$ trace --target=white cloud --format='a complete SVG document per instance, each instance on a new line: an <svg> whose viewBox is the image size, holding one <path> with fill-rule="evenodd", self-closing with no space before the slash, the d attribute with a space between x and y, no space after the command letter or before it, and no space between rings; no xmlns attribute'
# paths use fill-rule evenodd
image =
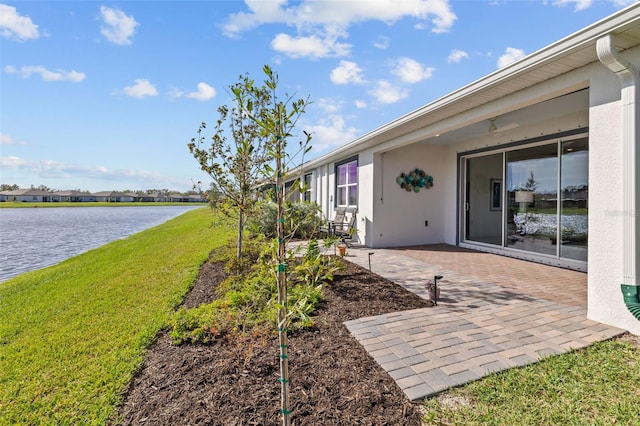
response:
<svg viewBox="0 0 640 426"><path fill-rule="evenodd" d="M76 70L68 71L60 70L52 71L48 70L44 67L39 65L37 66L24 66L19 69L10 65L4 68L5 73L10 74L16 74L23 78L27 79L31 77L32 74L39 74L43 81L67 81L77 83L83 81L86 77L85 73L74 71Z"/></svg>
<svg viewBox="0 0 640 426"><path fill-rule="evenodd" d="M469 57L468 53L464 51L458 49L453 49L448 57L448 63L460 63L462 59L468 59Z"/></svg>
<svg viewBox="0 0 640 426"><path fill-rule="evenodd" d="M27 143L23 141L16 141L13 137L9 135L4 133L0 133L0 145L27 145Z"/></svg>
<svg viewBox="0 0 640 426"><path fill-rule="evenodd" d="M362 77L362 69L354 62L342 60L339 65L331 71L330 78L333 83L338 85L342 85L352 83L357 84L365 82Z"/></svg>
<svg viewBox="0 0 640 426"><path fill-rule="evenodd" d="M101 165L84 165L69 163L65 163L53 160L46 160L28 161L19 157L11 156L7 157L0 157L0 166L7 169L19 169L27 171L36 175L42 178L70 178L77 179L84 178L103 179L117 181L121 180L124 181L138 181L146 184L152 181L160 181L163 177L161 173L151 171L132 169L110 169Z"/></svg>
<svg viewBox="0 0 640 426"><path fill-rule="evenodd" d="M360 131L356 128L347 126L343 117L339 115L329 115L314 125L305 127L313 136L311 142L313 152L322 152L342 145L353 140L359 135Z"/></svg>
<svg viewBox="0 0 640 426"><path fill-rule="evenodd" d="M400 101L408 96L408 92L407 90L393 85L385 80L379 80L374 88L368 92L379 102L385 104L391 104Z"/></svg>
<svg viewBox="0 0 640 426"><path fill-rule="evenodd" d="M24 167L27 163L26 161L18 157L12 156L8 156L10 157L0 157L0 165L4 168L20 168Z"/></svg>
<svg viewBox="0 0 640 426"><path fill-rule="evenodd" d="M554 0L553 3L554 6L559 6L574 5L574 11L579 11L584 10L588 8L593 4L593 0Z"/></svg>
<svg viewBox="0 0 640 426"><path fill-rule="evenodd" d="M420 63L413 59L406 57L400 57L397 61L392 70L392 73L400 78L403 82L412 84L430 78L435 70L435 68L425 66L424 64Z"/></svg>
<svg viewBox="0 0 640 426"><path fill-rule="evenodd" d="M320 35L316 35L293 37L287 34L280 33L272 40L271 45L273 49L293 58L306 57L314 59L345 56L349 54L351 45L343 43L339 43L337 40L338 35L320 37Z"/></svg>
<svg viewBox="0 0 640 426"><path fill-rule="evenodd" d="M341 109L343 105L342 101L330 98L321 98L314 104L322 109L325 113L330 114L334 114Z"/></svg>
<svg viewBox="0 0 640 426"><path fill-rule="evenodd" d="M355 100L354 103L355 107L359 109L363 109L367 107L368 105L366 101L360 100Z"/></svg>
<svg viewBox="0 0 640 426"><path fill-rule="evenodd" d="M105 6L101 6L100 9L101 14L104 24L101 28L101 33L111 42L120 45L128 45L132 44L132 38L135 34L136 28L139 24L132 16L127 16L122 10L110 8Z"/></svg>
<svg viewBox="0 0 640 426"><path fill-rule="evenodd" d="M561 7L569 6L573 5L574 11L579 12L587 9L594 5L594 0L554 0L550 3L554 6ZM613 7L621 8L625 7L637 2L637 0L607 0L615 6ZM545 0L545 4L547 3Z"/></svg>
<svg viewBox="0 0 640 426"><path fill-rule="evenodd" d="M249 11L231 14L222 28L228 36L234 36L241 32L246 31L264 24L277 23L282 23L294 26L300 31L315 27L336 28L346 29L353 23L375 20L391 24L405 17L410 17L431 23L433 32L447 32L457 18L452 11L448 0L387 0L365 1L323 1L305 0L295 5L290 5L287 0L266 1L262 0L244 0Z"/></svg>
<svg viewBox="0 0 640 426"><path fill-rule="evenodd" d="M197 86L197 91L186 94L187 98L195 99L201 101L206 101L212 99L216 94L216 90L211 86L203 82L199 82Z"/></svg>
<svg viewBox="0 0 640 426"><path fill-rule="evenodd" d="M281 22L288 23L294 21L294 15L291 14L289 8L285 9L281 7L287 5L288 0L276 0L272 1L256 0L244 0L250 12L240 12L235 14L231 14L226 24L223 25L223 30L229 36L234 36L238 33L251 29L266 23L276 23Z"/></svg>
<svg viewBox="0 0 640 426"><path fill-rule="evenodd" d="M19 41L23 41L40 38L39 37L38 25L34 24L30 18L25 16L20 15L15 7L3 4L0 4L0 32L3 37Z"/></svg>
<svg viewBox="0 0 640 426"><path fill-rule="evenodd" d="M385 36L378 36L376 40L373 42L373 46L378 49L383 50L387 49L389 46L389 38Z"/></svg>
<svg viewBox="0 0 640 426"><path fill-rule="evenodd" d="M614 5L617 7L625 7L637 2L639 0L612 0Z"/></svg>
<svg viewBox="0 0 640 426"><path fill-rule="evenodd" d="M157 96L158 92L155 86L146 79L137 79L133 81L136 83L132 86L128 86L123 89L124 93L129 96L138 98L142 98L146 96Z"/></svg>
<svg viewBox="0 0 640 426"><path fill-rule="evenodd" d="M404 0L348 1L344 2L328 1L304 0L291 6L288 0L245 0L247 11L231 14L222 28L226 36L233 37L264 24L284 24L296 28L297 35L279 33L271 42L272 48L293 58L308 57L314 59L329 57L343 57L350 53L351 45L337 40L348 38L347 29L354 23L370 21L381 21L390 25L404 18L418 19L430 24L433 33L447 32L457 18L452 11L448 0ZM378 49L386 48L389 41L385 38L379 38L375 45Z"/></svg>
<svg viewBox="0 0 640 426"><path fill-rule="evenodd" d="M505 53L498 58L497 65L499 69L510 64L517 61L525 56L525 54L523 50L511 47L508 47L505 51Z"/></svg>

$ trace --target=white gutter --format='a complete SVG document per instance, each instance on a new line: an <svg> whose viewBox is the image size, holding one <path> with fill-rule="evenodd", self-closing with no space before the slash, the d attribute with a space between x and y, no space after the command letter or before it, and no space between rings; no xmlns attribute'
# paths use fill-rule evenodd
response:
<svg viewBox="0 0 640 426"><path fill-rule="evenodd" d="M613 36L607 35L597 40L596 50L599 60L613 72L617 75L621 83L623 164L622 166L623 216L623 266L622 287L626 302L636 303L640 301L638 289L640 282L638 278L639 261L638 257L640 253L638 249L640 238L640 197L637 192L640 188L640 174L637 169L640 164L640 132L639 128L640 120L640 109L638 105L640 98L640 75L635 67L625 58L621 57L614 44Z"/></svg>

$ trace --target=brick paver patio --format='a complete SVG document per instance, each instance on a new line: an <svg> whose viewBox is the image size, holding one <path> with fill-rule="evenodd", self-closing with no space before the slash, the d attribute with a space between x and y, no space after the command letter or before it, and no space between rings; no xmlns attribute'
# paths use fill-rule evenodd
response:
<svg viewBox="0 0 640 426"><path fill-rule="evenodd" d="M437 274L444 277L439 283L442 293L437 306L358 319L344 323L350 331L382 368L391 375L410 400L419 400L452 387L476 380L493 372L535 362L547 356L563 353L623 334L624 330L586 319L586 274L511 258L444 245L397 249L350 248L347 259L365 268L369 268L369 253L375 253L371 258L372 271L427 299L425 281Z"/></svg>

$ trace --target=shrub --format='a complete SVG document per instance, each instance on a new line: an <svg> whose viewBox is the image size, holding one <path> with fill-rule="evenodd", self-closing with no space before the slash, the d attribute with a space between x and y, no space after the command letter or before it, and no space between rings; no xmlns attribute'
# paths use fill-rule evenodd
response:
<svg viewBox="0 0 640 426"><path fill-rule="evenodd" d="M262 241L260 245L262 249L247 271L240 275L232 275L218 285L216 292L219 298L212 302L193 309L180 308L174 315L170 322L170 336L175 344L187 342L206 342L220 335L233 334L264 334L277 330L278 293L273 252L278 243ZM312 315L322 298L322 286L333 280L333 273L342 266L331 258L321 254L317 242L312 240L305 254L297 259L295 252L289 252L289 284L287 305L288 309L289 330L294 330L314 325ZM220 261L225 255L232 259L236 256L233 249L226 249L213 257Z"/></svg>
<svg viewBox="0 0 640 426"><path fill-rule="evenodd" d="M316 203L302 202L287 202L285 208L285 233L291 237L306 239L317 234L322 222L320 207ZM262 203L259 208L259 213L250 220L249 229L255 234L262 234L268 237L272 238L276 236L277 210L277 205L273 202L268 201Z"/></svg>
<svg viewBox="0 0 640 426"><path fill-rule="evenodd" d="M255 236L244 241L242 255L239 259L236 255L237 253L237 248L235 240L229 240L229 242L214 253L210 260L212 262L223 262L225 265L225 271L229 274L234 274L239 275L245 273L250 270L253 266L263 254L265 243L265 239L259 236Z"/></svg>

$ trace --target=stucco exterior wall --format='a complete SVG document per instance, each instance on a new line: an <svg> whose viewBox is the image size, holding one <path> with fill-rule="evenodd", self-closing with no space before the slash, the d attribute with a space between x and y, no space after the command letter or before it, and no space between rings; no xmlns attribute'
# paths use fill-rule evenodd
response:
<svg viewBox="0 0 640 426"><path fill-rule="evenodd" d="M624 328L635 334L640 335L640 321L634 318L624 304L620 287L622 280L622 261L623 251L622 236L623 230L622 221L623 215L634 212L624 212L622 194L622 105L620 97L621 85L617 77L602 65L598 73L593 76L591 83L589 179L589 235L588 258L588 315L590 319ZM623 55L640 68L640 50L635 48L633 52L627 52Z"/></svg>
<svg viewBox="0 0 640 426"><path fill-rule="evenodd" d="M371 246L380 247L442 243L444 239L444 194L446 185L444 175L445 167L445 147L418 143L376 154L376 186L372 196L374 217L371 239ZM396 179L402 172L407 173L417 168L434 177L434 185L431 189L422 188L419 193L408 192L397 184Z"/></svg>

